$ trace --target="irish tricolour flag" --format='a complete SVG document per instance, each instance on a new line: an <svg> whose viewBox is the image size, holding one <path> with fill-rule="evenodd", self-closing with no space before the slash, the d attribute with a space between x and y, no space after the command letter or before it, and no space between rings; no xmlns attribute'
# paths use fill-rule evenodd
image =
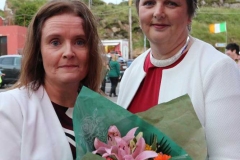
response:
<svg viewBox="0 0 240 160"><path fill-rule="evenodd" d="M226 22L222 22L224 23L210 24L209 27L210 33L215 33L226 32L227 28L226 30Z"/></svg>

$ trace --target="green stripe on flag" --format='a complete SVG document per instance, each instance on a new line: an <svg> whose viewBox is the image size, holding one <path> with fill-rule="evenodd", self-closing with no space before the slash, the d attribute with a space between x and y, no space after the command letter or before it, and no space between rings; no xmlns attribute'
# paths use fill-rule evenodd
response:
<svg viewBox="0 0 240 160"><path fill-rule="evenodd" d="M226 32L226 22L222 22L224 23L220 23L220 32Z"/></svg>

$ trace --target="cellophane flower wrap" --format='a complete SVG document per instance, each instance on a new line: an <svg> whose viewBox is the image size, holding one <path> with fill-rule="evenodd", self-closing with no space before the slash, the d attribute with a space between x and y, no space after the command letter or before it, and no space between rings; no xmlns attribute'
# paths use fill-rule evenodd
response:
<svg viewBox="0 0 240 160"><path fill-rule="evenodd" d="M133 114L99 94L83 86L79 94L74 107L73 117L73 121L75 136L77 156L77 160L105 160L102 157L93 153L96 149L93 142L97 139L102 142L107 143L108 130L110 126L116 126L122 135L124 136L132 129L137 127L135 136L142 131L145 142L150 145L150 144L154 135L160 144L163 150L162 151L171 156L171 160L177 159L180 160L186 160L197 159L202 160L206 159L207 153L206 143L203 129L195 113L190 99L188 95L182 96L168 102L157 105L144 112Z"/></svg>

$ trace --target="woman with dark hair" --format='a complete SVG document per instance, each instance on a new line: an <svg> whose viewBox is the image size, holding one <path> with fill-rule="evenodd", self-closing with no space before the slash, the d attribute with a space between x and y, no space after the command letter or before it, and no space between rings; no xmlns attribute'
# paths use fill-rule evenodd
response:
<svg viewBox="0 0 240 160"><path fill-rule="evenodd" d="M20 77L18 82L8 91L0 93L0 155L0 159L29 160L37 159L46 160L68 160L75 159L76 155L76 147L73 129L72 116L73 108L77 97L83 85L97 92L98 92L101 81L101 74L102 64L100 48L100 41L94 16L85 4L79 0L63 0L59 1L51 1L41 7L32 20L28 28L27 38L23 52L23 57Z"/></svg>
<svg viewBox="0 0 240 160"><path fill-rule="evenodd" d="M145 111L154 106L160 103L164 103L186 94L190 96L195 111L205 131L208 154L208 158L213 160L226 159L240 159L240 135L239 137L240 125L236 122L240 122L240 74L239 70L234 62L224 54L216 50L213 46L194 37L190 36L191 23L197 9L197 0L137 0L136 5L140 26L150 43L150 49L143 53L134 60L131 65L125 72L120 84L119 95L117 103L133 113Z"/></svg>

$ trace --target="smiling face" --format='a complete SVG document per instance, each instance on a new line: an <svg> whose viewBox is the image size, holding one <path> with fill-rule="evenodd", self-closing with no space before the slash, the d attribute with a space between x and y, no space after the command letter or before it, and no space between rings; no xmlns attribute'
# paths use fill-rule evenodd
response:
<svg viewBox="0 0 240 160"><path fill-rule="evenodd" d="M46 20L43 26L41 40L41 51L44 69L45 71L45 84L55 85L72 84L78 86L81 80L85 78L88 70L88 65L89 53L87 43L86 36L83 29L83 20L79 17L72 14L64 14L60 15L56 15Z"/></svg>
<svg viewBox="0 0 240 160"><path fill-rule="evenodd" d="M157 44L157 45L162 43L168 45L173 46L178 44L178 41L184 41L188 35L188 31L187 26L191 23L191 19L188 15L187 10L187 5L185 0L140 0L139 5L139 19L142 30L150 42L150 44Z"/></svg>

